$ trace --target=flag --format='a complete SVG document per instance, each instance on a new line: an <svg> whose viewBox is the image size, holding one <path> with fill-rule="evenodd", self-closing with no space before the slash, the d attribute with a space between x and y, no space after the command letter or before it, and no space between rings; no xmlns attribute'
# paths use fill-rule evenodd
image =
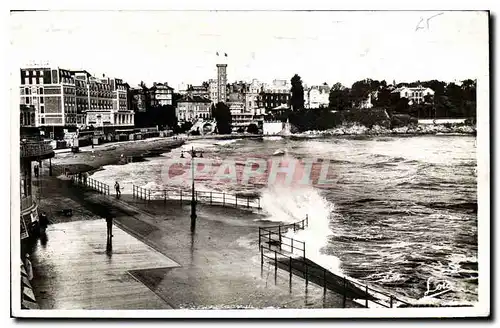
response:
<svg viewBox="0 0 500 328"><path fill-rule="evenodd" d="M216 55L219 56L219 54L220 53L216 52Z"/></svg>
<svg viewBox="0 0 500 328"><path fill-rule="evenodd" d="M227 53L225 53L225 57L227 57Z"/></svg>

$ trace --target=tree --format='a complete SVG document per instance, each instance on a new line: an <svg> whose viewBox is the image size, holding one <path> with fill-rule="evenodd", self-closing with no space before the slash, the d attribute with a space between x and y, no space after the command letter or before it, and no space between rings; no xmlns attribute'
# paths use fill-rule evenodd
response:
<svg viewBox="0 0 500 328"><path fill-rule="evenodd" d="M336 111L345 110L350 108L349 94L349 90L344 87L341 83L335 83L332 87L330 91L329 98L329 108Z"/></svg>
<svg viewBox="0 0 500 328"><path fill-rule="evenodd" d="M185 132L190 130L193 125L191 122L187 121L184 121L186 122L183 122L181 126L180 127L180 128L179 132L181 133L185 133Z"/></svg>
<svg viewBox="0 0 500 328"><path fill-rule="evenodd" d="M304 89L302 83L301 78L299 75L295 74L291 79L291 95L290 104L292 108L292 110L296 111L305 109L304 108Z"/></svg>
<svg viewBox="0 0 500 328"><path fill-rule="evenodd" d="M475 117L476 115L476 99L477 95L476 88L476 81L474 80L469 79L467 80L462 81L462 88L464 105L464 113L466 117Z"/></svg>
<svg viewBox="0 0 500 328"><path fill-rule="evenodd" d="M375 87L379 88L378 87L378 81L374 81L370 79L366 79L364 80L358 81L353 84L350 91L350 95L351 99L355 106L359 107L361 103L365 100L366 100L369 94L373 89Z"/></svg>
<svg viewBox="0 0 500 328"><path fill-rule="evenodd" d="M259 132L258 126L254 123L252 123L248 126L247 131L249 133L254 134L258 134Z"/></svg>
<svg viewBox="0 0 500 328"><path fill-rule="evenodd" d="M214 113L214 117L216 121L217 126L217 130L219 134L230 134L231 132L231 127L232 119L230 110L228 106L222 102L219 102L215 107Z"/></svg>
<svg viewBox="0 0 500 328"><path fill-rule="evenodd" d="M382 86L379 91L376 99L373 99L373 103L375 107L390 107L391 105L391 91L385 87L383 86Z"/></svg>
<svg viewBox="0 0 500 328"><path fill-rule="evenodd" d="M409 105L408 99L404 97L401 98L400 97L397 103L396 102L395 111L397 112L407 114L409 113L410 106Z"/></svg>

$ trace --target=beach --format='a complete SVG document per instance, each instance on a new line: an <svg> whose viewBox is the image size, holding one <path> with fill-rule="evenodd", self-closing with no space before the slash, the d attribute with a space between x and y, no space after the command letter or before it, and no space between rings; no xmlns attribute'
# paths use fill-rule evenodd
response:
<svg viewBox="0 0 500 328"><path fill-rule="evenodd" d="M92 146L81 147L78 153L71 152L71 149L65 149L55 150L56 155L52 160L53 175L58 176L66 171L71 174L87 172L93 172L100 169L103 165L109 165L118 164L122 162L125 163L126 157L135 156L139 156L151 150L162 150L166 152L174 148L181 146L185 141L181 139L169 137L167 138L154 138L142 140L110 143L92 147Z"/></svg>

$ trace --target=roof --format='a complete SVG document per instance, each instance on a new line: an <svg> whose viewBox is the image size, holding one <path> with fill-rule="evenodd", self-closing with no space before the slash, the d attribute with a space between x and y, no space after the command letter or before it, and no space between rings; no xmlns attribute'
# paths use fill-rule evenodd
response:
<svg viewBox="0 0 500 328"><path fill-rule="evenodd" d="M207 99L207 98L196 95L192 95L186 94L188 95L184 95L178 102L179 103L185 102L192 103L211 103L211 100Z"/></svg>
<svg viewBox="0 0 500 328"><path fill-rule="evenodd" d="M430 90L433 92L435 91L431 89L430 88L421 86L415 87L402 86L402 87L394 89L392 92L393 93L400 92L406 89L413 91Z"/></svg>
<svg viewBox="0 0 500 328"><path fill-rule="evenodd" d="M175 89L171 87L168 84L164 83L157 83L155 84L150 88L148 89L151 90L155 90L159 88L159 87L168 89L173 90Z"/></svg>

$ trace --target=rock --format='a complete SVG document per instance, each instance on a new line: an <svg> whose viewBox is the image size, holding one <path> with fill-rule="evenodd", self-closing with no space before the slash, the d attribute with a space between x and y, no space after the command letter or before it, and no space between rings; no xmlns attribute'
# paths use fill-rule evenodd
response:
<svg viewBox="0 0 500 328"><path fill-rule="evenodd" d="M418 124L418 119L407 114L394 114L391 118L391 127L394 128L400 127L407 126L411 124L416 125Z"/></svg>

